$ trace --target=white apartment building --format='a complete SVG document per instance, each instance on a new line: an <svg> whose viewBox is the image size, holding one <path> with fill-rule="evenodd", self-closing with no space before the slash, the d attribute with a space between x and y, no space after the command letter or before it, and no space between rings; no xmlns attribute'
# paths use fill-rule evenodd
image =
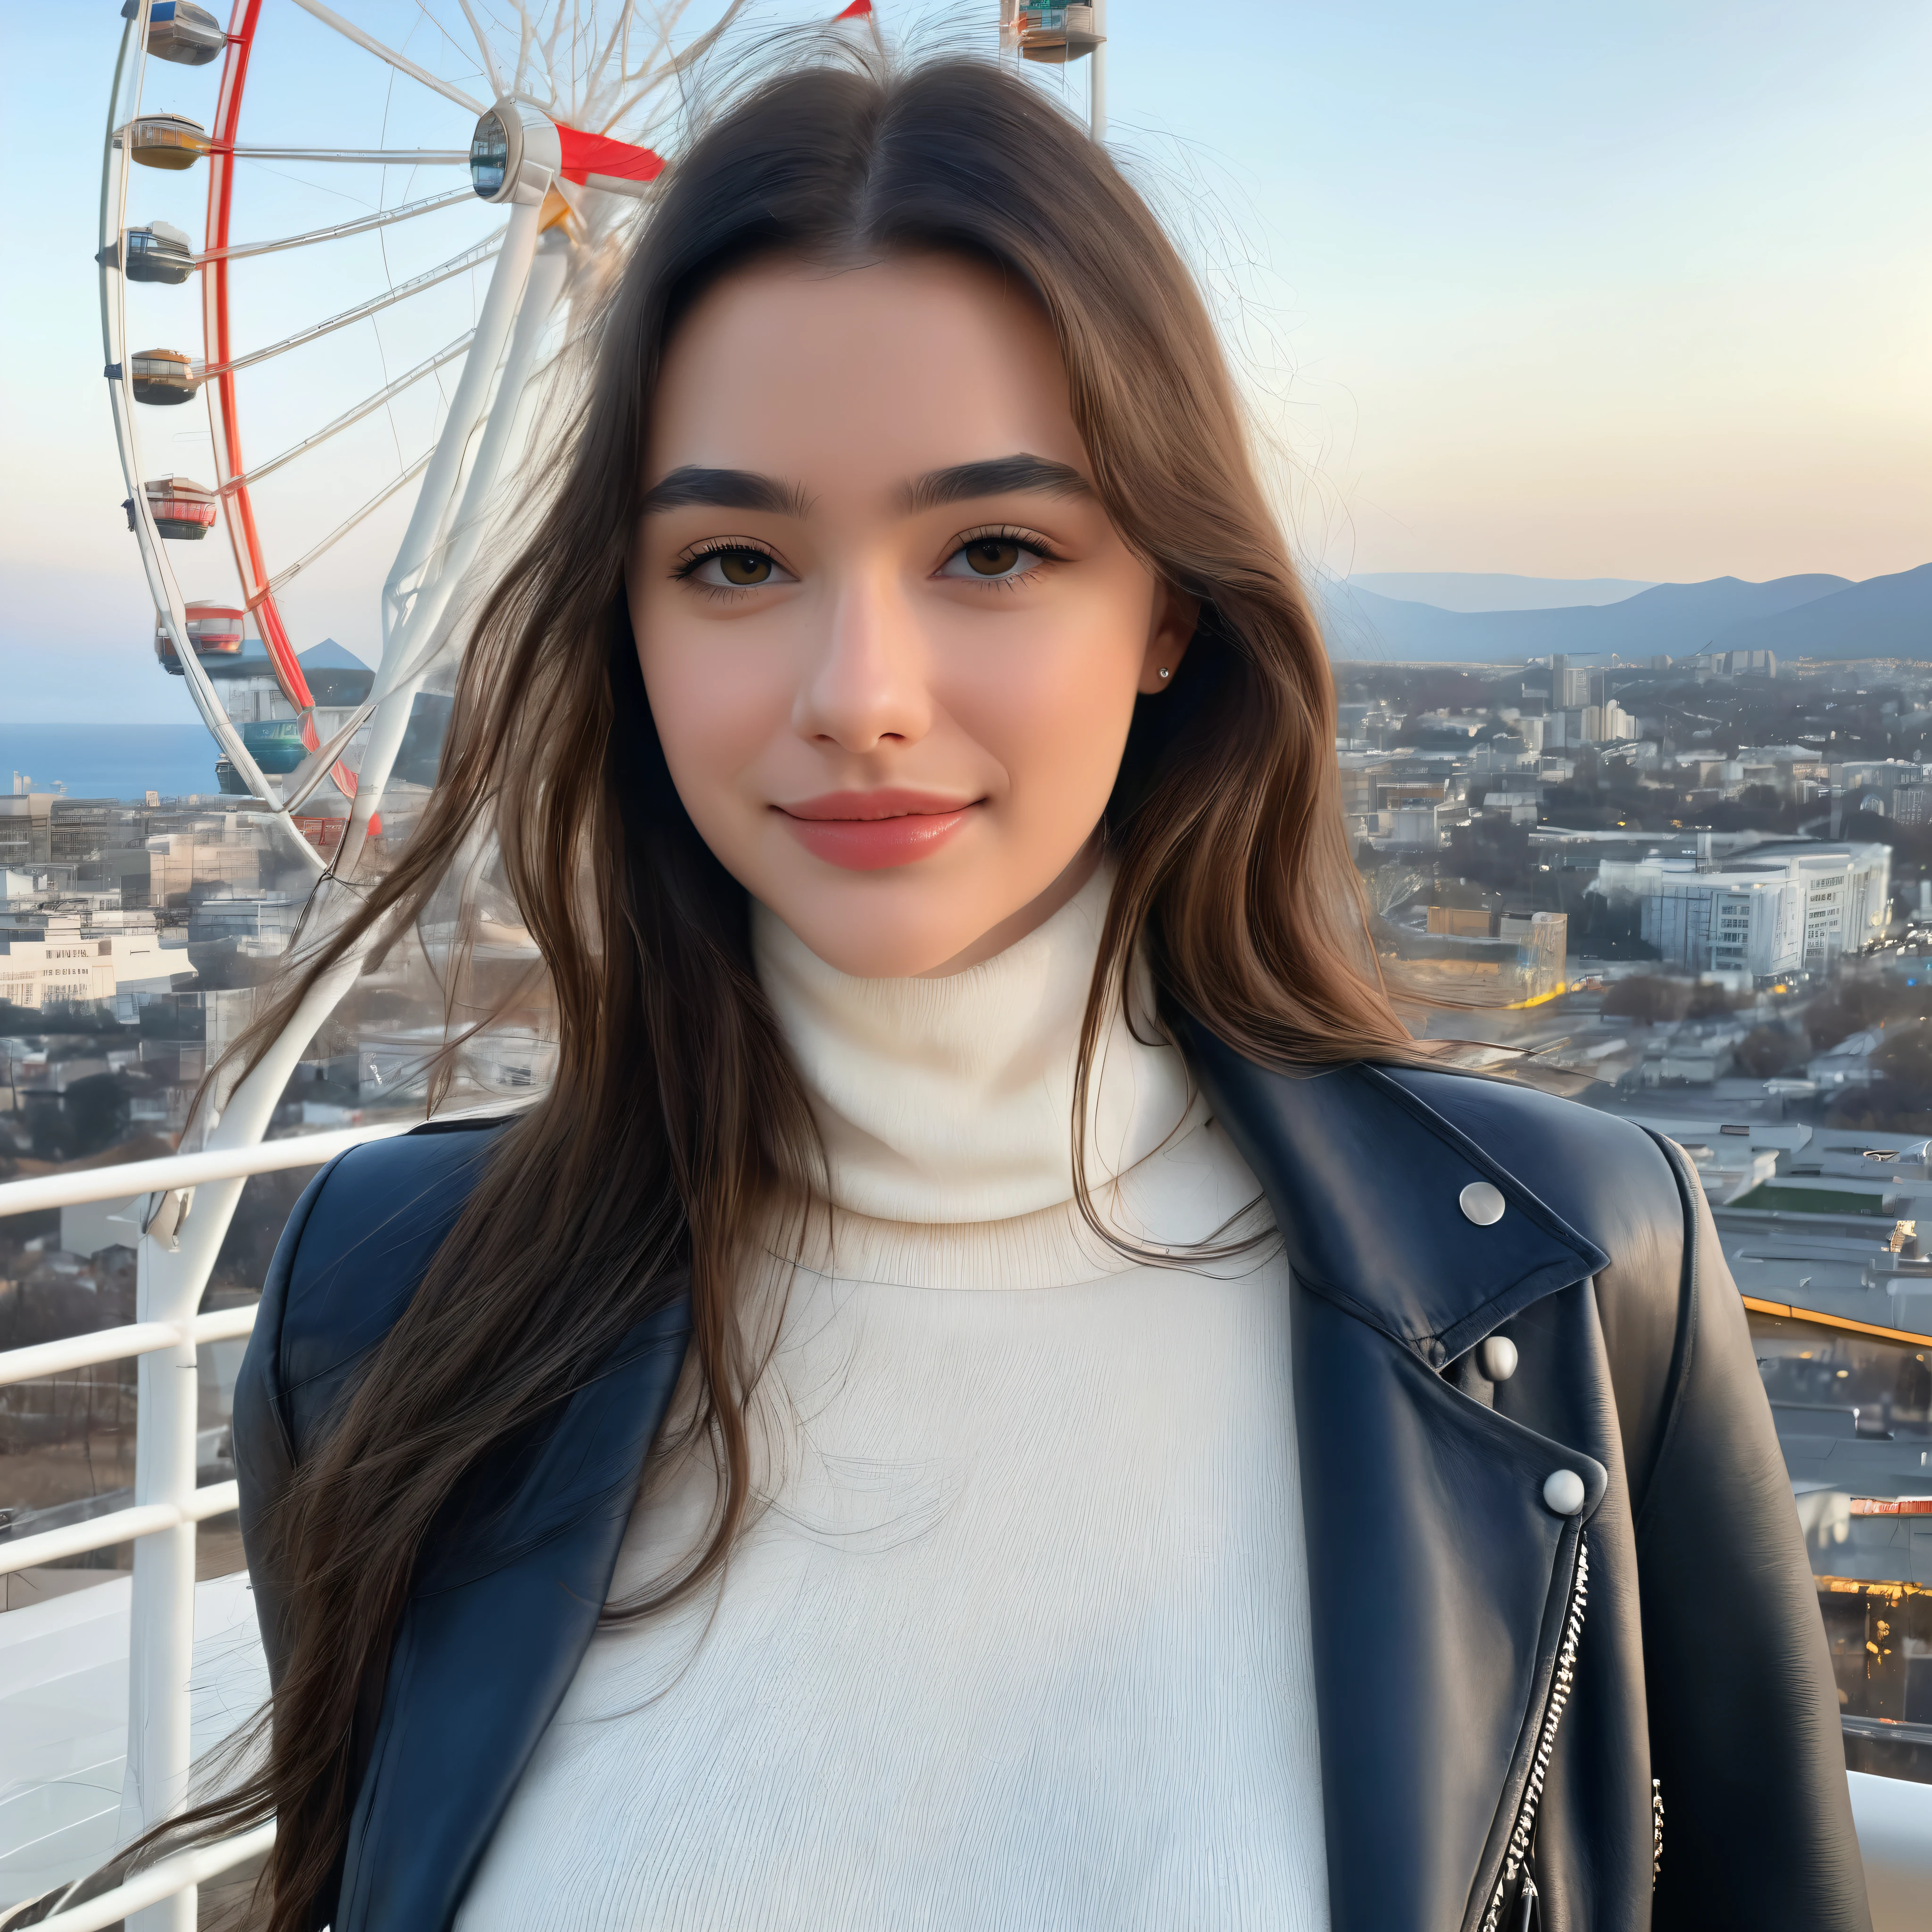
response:
<svg viewBox="0 0 1932 1932"><path fill-rule="evenodd" d="M122 915L107 922L86 924L78 913L16 916L0 926L0 998L21 1007L36 1009L80 1001L124 1000L131 1002L136 994L170 992L173 972L185 969L185 956L179 949L164 949L151 916L143 926Z"/></svg>
<svg viewBox="0 0 1932 1932"><path fill-rule="evenodd" d="M1564 748L1626 741L1637 736L1636 720L1616 700L1608 700L1600 704L1554 710L1542 721L1541 748Z"/></svg>
<svg viewBox="0 0 1932 1932"><path fill-rule="evenodd" d="M1747 972L1761 982L1799 973L1826 973L1840 957L1881 936L1891 916L1888 848L1882 844L1819 845L1780 843L1758 846L1730 863L1652 854L1636 861L1605 860L1592 888L1612 897L1631 894L1641 900L1641 936L1666 960L1696 971Z"/></svg>

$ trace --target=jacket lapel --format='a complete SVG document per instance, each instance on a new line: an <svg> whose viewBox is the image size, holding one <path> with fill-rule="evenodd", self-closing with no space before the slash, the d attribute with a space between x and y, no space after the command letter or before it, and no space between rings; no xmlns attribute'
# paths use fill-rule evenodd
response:
<svg viewBox="0 0 1932 1932"><path fill-rule="evenodd" d="M1591 1277L1607 1258L1390 1070L1357 1066L1296 1078L1256 1067L1197 1029L1191 1054L1213 1105L1270 1196L1294 1279L1294 1376L1334 1932L1442 1932L1483 1924L1527 1789L1577 1574L1580 1539L1609 1485L1604 1464L1575 1446L1550 1441L1467 1396L1436 1371L1530 1304ZM1506 1207L1499 1220L1479 1226L1458 1205L1462 1189L1478 1180L1500 1190ZM1565 1468L1583 1479L1583 1508L1561 1516L1543 1502L1544 1480Z"/></svg>

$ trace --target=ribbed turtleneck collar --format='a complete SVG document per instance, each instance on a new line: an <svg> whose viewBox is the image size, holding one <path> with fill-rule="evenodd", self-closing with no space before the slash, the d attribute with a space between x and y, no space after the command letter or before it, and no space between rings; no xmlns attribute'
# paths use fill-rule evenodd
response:
<svg viewBox="0 0 1932 1932"><path fill-rule="evenodd" d="M993 958L946 978L862 979L843 974L820 960L767 908L753 904L753 940L758 969L804 1078L824 1143L834 1204L880 1220L926 1223L998 1222L1072 1199L1072 1106L1079 1033L1114 874L1104 866L1073 899L1032 933ZM1186 1067L1176 1049L1136 1040L1116 1000L1090 1084L1087 1182L1096 1190L1154 1152L1182 1122L1190 1098ZM1130 995L1142 1036L1153 1036L1144 970L1136 964Z"/></svg>

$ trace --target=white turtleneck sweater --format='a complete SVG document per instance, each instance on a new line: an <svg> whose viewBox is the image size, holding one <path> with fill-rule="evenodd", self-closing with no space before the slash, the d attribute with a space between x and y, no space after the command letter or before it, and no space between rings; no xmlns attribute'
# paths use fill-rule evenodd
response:
<svg viewBox="0 0 1932 1932"><path fill-rule="evenodd" d="M665 1612L598 1632L497 1829L457 1923L470 1932L1326 1932L1327 1888L1305 1564L1292 1400L1286 1273L1253 1176L1196 1099L1175 1050L1143 1044L1117 1012L1090 1096L1089 1181L1102 1214L1131 1238L1174 1251L1234 1229L1269 1237L1232 1259L1136 1263L1095 1238L1074 1206L1070 1127L1074 1056L1110 880L1103 873L1036 932L988 962L944 980L858 980L828 968L762 908L754 920L758 968L808 1086L826 1147L833 1214L816 1217L800 1266L766 1258L745 1286L750 1325L775 1342L752 1418L760 1508L718 1586ZM646 1589L705 1540L716 1471L700 1444L656 1467L628 1527L611 1600Z"/></svg>

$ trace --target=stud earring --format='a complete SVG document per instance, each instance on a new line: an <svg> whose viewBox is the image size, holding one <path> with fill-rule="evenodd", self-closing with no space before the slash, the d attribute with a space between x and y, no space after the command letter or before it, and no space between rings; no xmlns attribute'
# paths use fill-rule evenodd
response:
<svg viewBox="0 0 1932 1932"><path fill-rule="evenodd" d="M1171 670L1166 667L1160 667L1156 675L1162 680L1167 680L1171 675Z"/></svg>

